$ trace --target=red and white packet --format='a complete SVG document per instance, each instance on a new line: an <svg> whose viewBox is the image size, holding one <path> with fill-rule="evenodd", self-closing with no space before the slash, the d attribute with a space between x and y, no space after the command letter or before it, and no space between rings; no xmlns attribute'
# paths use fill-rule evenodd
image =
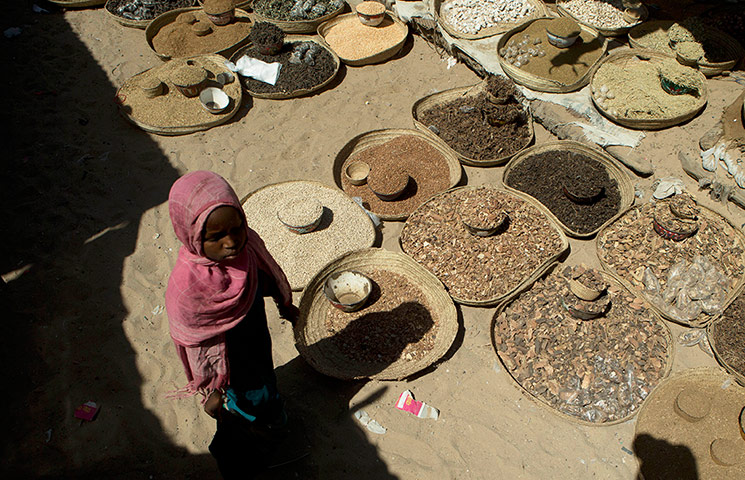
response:
<svg viewBox="0 0 745 480"><path fill-rule="evenodd" d="M423 402L414 400L413 394L409 390L405 390L400 396L395 406L398 409L409 412L420 418L430 418L437 420L439 416L439 410Z"/></svg>

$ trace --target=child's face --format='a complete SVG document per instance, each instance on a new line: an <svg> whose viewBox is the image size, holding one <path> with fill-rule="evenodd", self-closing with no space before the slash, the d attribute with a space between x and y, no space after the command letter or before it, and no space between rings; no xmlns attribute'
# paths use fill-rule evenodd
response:
<svg viewBox="0 0 745 480"><path fill-rule="evenodd" d="M219 262L237 257L245 246L247 238L246 230L241 215L235 208L228 206L223 206L215 209L208 215L205 225L202 237L203 250L207 258L214 261Z"/></svg>

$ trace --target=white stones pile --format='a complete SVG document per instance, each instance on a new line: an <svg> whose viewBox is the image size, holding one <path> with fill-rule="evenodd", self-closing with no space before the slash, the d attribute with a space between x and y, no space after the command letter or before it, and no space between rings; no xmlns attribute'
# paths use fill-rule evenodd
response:
<svg viewBox="0 0 745 480"><path fill-rule="evenodd" d="M623 16L625 8L621 0L569 0L560 4L562 7L571 13L578 19L584 23L601 28L618 28L633 25L625 20Z"/></svg>
<svg viewBox="0 0 745 480"><path fill-rule="evenodd" d="M454 0L442 5L440 13L443 18L458 31L467 34L477 34L481 29L492 27L502 23L515 23L530 15L535 11L535 7L527 0Z"/></svg>
<svg viewBox="0 0 745 480"><path fill-rule="evenodd" d="M507 44L499 50L499 54L504 58L506 62L519 68L529 63L532 57L542 57L546 54L541 44L543 42L539 37L531 38L529 34L524 34L518 43L515 38L509 40Z"/></svg>

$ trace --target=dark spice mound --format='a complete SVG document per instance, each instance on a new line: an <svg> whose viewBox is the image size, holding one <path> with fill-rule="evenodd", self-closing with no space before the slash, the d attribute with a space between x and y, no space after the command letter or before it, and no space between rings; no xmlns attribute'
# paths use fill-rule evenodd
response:
<svg viewBox="0 0 745 480"><path fill-rule="evenodd" d="M285 34L281 29L274 24L269 22L257 22L252 28L250 34L250 39L256 46L275 45L282 42L284 39Z"/></svg>
<svg viewBox="0 0 745 480"><path fill-rule="evenodd" d="M286 21L296 21L311 20L339 10L345 3L341 0L307 0L299 2L296 0L255 0L253 7L255 12L265 17L277 20Z"/></svg>
<svg viewBox="0 0 745 480"><path fill-rule="evenodd" d="M197 4L197 0L161 0L151 6L145 6L138 0L111 0L106 3L105 8L111 13L117 16L131 20L150 20L164 13L175 9L192 7Z"/></svg>
<svg viewBox="0 0 745 480"><path fill-rule="evenodd" d="M621 197L617 182L611 178L601 163L582 154L564 151L542 152L528 157L513 167L504 180L506 185L531 195L542 203L563 223L570 229L581 234L591 233L619 212L621 204ZM581 185L583 190L603 191L598 200L593 203L578 203L567 197L563 190L564 185L571 186Z"/></svg>
<svg viewBox="0 0 745 480"><path fill-rule="evenodd" d="M741 293L729 307L725 311L721 319L716 323L712 340L722 360L738 373L745 376L745 293Z"/></svg>
<svg viewBox="0 0 745 480"><path fill-rule="evenodd" d="M243 51L244 55L269 63L278 62L282 64L279 77L275 85L271 85L248 77L241 77L241 81L245 88L252 92L261 93L282 93L289 94L302 89L310 89L326 81L335 73L335 63L333 57L326 49L321 48L314 58L314 65L308 65L307 63L293 64L289 60L295 46L301 43L308 43L312 45L318 45L312 42L294 42L284 45L280 53L274 56L264 55L258 52L255 46Z"/></svg>
<svg viewBox="0 0 745 480"><path fill-rule="evenodd" d="M477 160L486 160L495 159L513 154L527 145L531 135L526 113L514 95L514 87L509 85L505 81L491 80L487 85L487 92L441 104L420 113L418 120L444 140L449 146L462 155Z"/></svg>

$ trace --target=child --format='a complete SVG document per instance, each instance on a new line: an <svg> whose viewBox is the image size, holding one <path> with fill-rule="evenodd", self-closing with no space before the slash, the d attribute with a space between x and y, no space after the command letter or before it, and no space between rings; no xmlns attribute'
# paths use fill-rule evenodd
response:
<svg viewBox="0 0 745 480"><path fill-rule="evenodd" d="M174 183L169 194L169 212L176 235L182 244L166 290L166 304L171 335L185 370L188 384L178 392L185 396L202 393L205 412L217 419L217 431L209 448L225 478L249 478L268 465L278 433L284 430L286 418L282 402L277 392L270 343L262 295L272 295L282 316L294 324L299 310L292 305L291 289L284 274L256 232L248 228L243 210L234 191L222 177L209 171L197 171L183 176Z"/></svg>

